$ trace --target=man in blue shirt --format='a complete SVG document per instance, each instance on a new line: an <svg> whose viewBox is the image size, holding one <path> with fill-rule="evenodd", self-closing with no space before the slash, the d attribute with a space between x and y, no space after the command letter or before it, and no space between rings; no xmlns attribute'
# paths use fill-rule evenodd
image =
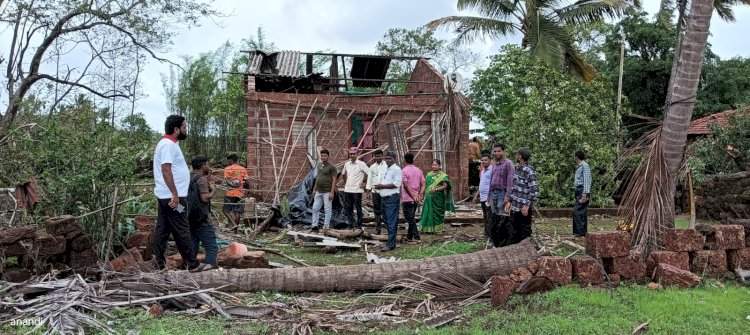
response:
<svg viewBox="0 0 750 335"><path fill-rule="evenodd" d="M592 180L590 167L586 161L585 153L579 150L575 152L575 157L577 165L574 178L575 196L575 203L573 215L573 233L578 237L584 237L587 233L587 210L590 200L591 184Z"/></svg>

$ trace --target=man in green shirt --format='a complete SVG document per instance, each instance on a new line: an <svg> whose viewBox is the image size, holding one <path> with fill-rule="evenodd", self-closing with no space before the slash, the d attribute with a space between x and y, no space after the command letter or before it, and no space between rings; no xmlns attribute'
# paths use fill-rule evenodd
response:
<svg viewBox="0 0 750 335"><path fill-rule="evenodd" d="M329 156L329 150L323 149L320 153L320 162L317 168L316 180L313 189L314 200L311 227L313 231L317 231L319 226L319 218L321 207L324 207L324 229L329 229L332 216L332 204L335 194L335 190L336 180L338 172L336 168L328 162Z"/></svg>

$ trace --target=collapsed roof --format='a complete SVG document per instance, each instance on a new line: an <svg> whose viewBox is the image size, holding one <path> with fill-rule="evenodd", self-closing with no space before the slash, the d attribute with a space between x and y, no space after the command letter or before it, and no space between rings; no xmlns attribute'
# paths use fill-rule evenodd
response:
<svg viewBox="0 0 750 335"><path fill-rule="evenodd" d="M404 61L425 60L429 58L418 57L346 54L335 53L290 51L266 52L258 50L246 51L249 55L247 75L254 77L256 91L272 92L320 93L325 92L354 93L364 88L388 90L388 86L393 83L416 83L443 84L437 81L432 82L397 79L386 79L392 61ZM320 67L327 67L327 73L322 72Z"/></svg>

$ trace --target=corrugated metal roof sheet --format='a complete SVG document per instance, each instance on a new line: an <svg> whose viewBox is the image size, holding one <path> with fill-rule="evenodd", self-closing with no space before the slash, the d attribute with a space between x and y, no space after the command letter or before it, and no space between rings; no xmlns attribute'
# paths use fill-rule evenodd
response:
<svg viewBox="0 0 750 335"><path fill-rule="evenodd" d="M301 52L296 51L283 51L268 53L267 54L261 51L256 51L252 53L251 52L248 67L248 74L275 74L280 76L295 77L301 76L300 62L302 58Z"/></svg>

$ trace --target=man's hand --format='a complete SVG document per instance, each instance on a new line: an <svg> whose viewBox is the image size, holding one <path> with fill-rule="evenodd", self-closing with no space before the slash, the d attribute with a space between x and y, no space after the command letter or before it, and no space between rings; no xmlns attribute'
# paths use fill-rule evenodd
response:
<svg viewBox="0 0 750 335"><path fill-rule="evenodd" d="M521 210L522 215L524 216L528 216L529 214L529 206L525 205L524 205Z"/></svg>
<svg viewBox="0 0 750 335"><path fill-rule="evenodd" d="M588 200L588 198L586 194L583 194L579 200L579 203L582 204L586 203Z"/></svg>
<svg viewBox="0 0 750 335"><path fill-rule="evenodd" d="M169 206L173 209L177 207L179 203L179 199L177 195L178 194L172 194L171 201L170 199Z"/></svg>
<svg viewBox="0 0 750 335"><path fill-rule="evenodd" d="M332 200L334 199L334 192L330 192L329 195L329 199Z"/></svg>
<svg viewBox="0 0 750 335"><path fill-rule="evenodd" d="M364 182L362 182L360 186L362 188L360 189L365 189L366 187L366 183Z"/></svg>
<svg viewBox="0 0 750 335"><path fill-rule="evenodd" d="M507 212L505 213L510 212L511 207L511 203L509 202L505 202L504 205L504 211Z"/></svg>

